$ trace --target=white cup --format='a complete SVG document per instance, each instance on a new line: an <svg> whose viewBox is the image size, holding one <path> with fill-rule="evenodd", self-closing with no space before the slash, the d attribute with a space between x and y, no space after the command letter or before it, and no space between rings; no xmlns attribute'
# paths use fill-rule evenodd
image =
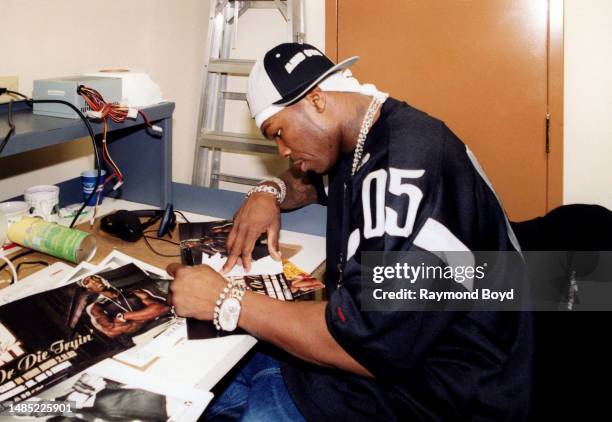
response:
<svg viewBox="0 0 612 422"><path fill-rule="evenodd" d="M40 217L46 221L55 222L58 220L59 204L59 187L52 185L39 185L28 188L25 192L24 196L29 208L28 212L30 216L36 216Z"/></svg>
<svg viewBox="0 0 612 422"><path fill-rule="evenodd" d="M10 201L6 202L0 203L0 248L4 244L9 244L6 234L10 225L21 220L25 216L27 216L28 206L26 202L22 201Z"/></svg>
<svg viewBox="0 0 612 422"><path fill-rule="evenodd" d="M0 203L0 211L5 217L9 225L15 222L20 221L23 217L28 215L28 204L23 201L11 201Z"/></svg>

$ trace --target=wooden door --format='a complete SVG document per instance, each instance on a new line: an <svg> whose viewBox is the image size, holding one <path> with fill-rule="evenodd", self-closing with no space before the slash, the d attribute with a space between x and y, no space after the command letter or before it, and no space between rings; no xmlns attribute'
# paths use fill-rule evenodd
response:
<svg viewBox="0 0 612 422"><path fill-rule="evenodd" d="M551 15L551 5L563 8L554 0L512 0L327 0L326 15L326 49L332 58L341 59L357 54L361 59L352 68L354 75L363 82L371 82L392 95L444 121L475 153L498 193L511 220L519 221L545 214L547 210L562 203L562 146L561 139L562 55L559 20L558 12ZM547 113L554 111L554 144L547 149ZM551 95L555 104L550 108ZM551 18L557 20L550 27ZM556 72L551 78L551 69Z"/></svg>

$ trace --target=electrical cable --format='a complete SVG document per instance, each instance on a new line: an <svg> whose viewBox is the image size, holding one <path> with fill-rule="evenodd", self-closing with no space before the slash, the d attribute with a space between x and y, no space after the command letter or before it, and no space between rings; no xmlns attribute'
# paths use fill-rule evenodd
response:
<svg viewBox="0 0 612 422"><path fill-rule="evenodd" d="M109 118L116 123L123 123L127 118L137 119L138 115L142 116L147 128L159 133L162 131L162 128L151 124L147 116L143 111L120 104L106 102L103 97L97 90L80 84L76 91L83 99L89 108L85 115L91 118L100 119L103 125L102 148L102 156L105 163L109 168L113 170L113 175L106 178L104 184L108 183L114 176L118 181L113 188L114 191L123 184L124 177L118 166L111 156L108 146L107 139L108 124L107 119Z"/></svg>
<svg viewBox="0 0 612 422"><path fill-rule="evenodd" d="M156 240L162 241L178 246L180 246L180 243L167 239L155 236L156 237L150 236L148 236L148 238ZM157 233L157 230L151 230L143 232L143 234L153 233Z"/></svg>
<svg viewBox="0 0 612 422"><path fill-rule="evenodd" d="M16 269L18 273L21 267L21 266L32 265L41 265L50 266L50 263L46 261L39 260L36 260L32 261L23 261L18 264L17 263Z"/></svg>
<svg viewBox="0 0 612 422"><path fill-rule="evenodd" d="M12 257L12 261L13 261L18 259L22 257L33 253L35 251L31 250L26 250L17 254ZM4 270L8 265L10 265L13 263L9 264L7 261L7 263L0 265L0 271ZM11 279L10 284L14 283L16 279L12 276ZM15 273L18 273L18 269L16 269Z"/></svg>
<svg viewBox="0 0 612 422"><path fill-rule="evenodd" d="M10 90L6 90L6 93L21 97L22 98L26 100L30 99L25 95L21 93L14 91Z"/></svg>
<svg viewBox="0 0 612 422"><path fill-rule="evenodd" d="M141 114L148 129L159 134L164 130L160 127L152 124L145 113L141 110L133 109L123 105L106 103L100 93L94 89L81 85L77 89L77 93L81 95L91 110L97 113L103 124L102 141L102 156L105 162L112 170L118 181L112 189L116 190L123 182L123 175L108 151L106 138L108 127L106 118L110 117L116 123L124 122L128 117L135 118ZM86 206L98 192L102 169L94 131L88 119L77 107L70 103L62 100L34 100L21 93L3 88L3 92L24 98L29 106L36 103L52 103L63 104L73 109L85 124L93 144L95 163L97 174L94 188L75 215L70 225L72 229ZM11 129L0 146L0 154L14 132L14 124L12 124L12 104L9 102L9 125ZM112 179L110 175L102 183L102 187Z"/></svg>
<svg viewBox="0 0 612 422"><path fill-rule="evenodd" d="M26 250L24 251L19 253L12 257L12 259L13 261L17 259L30 254L34 252L33 250ZM0 265L0 271L1 271L8 265L6 264L2 264L4 265Z"/></svg>
<svg viewBox="0 0 612 422"><path fill-rule="evenodd" d="M22 266L31 265L43 265L47 266L51 265L48 262L40 260L30 261L25 261L18 263L20 264L15 265L5 256L0 256L0 258L3 258L6 263L0 266L0 271L4 270L8 265L11 270L11 279L9 284L12 284L18 281L17 277ZM33 250L28 250L13 257L13 260L15 260L26 255L33 253ZM14 274L13 270L14 268Z"/></svg>
<svg viewBox="0 0 612 422"><path fill-rule="evenodd" d="M17 275L17 271L15 267L11 261L6 257L4 255L0 255L0 259L4 260L7 263L0 267L0 270L7 266L10 268L12 276L11 282L10 283L16 282L18 279Z"/></svg>
<svg viewBox="0 0 612 422"><path fill-rule="evenodd" d="M15 126L12 117L12 112L13 100L10 100L8 106L8 113L7 117L9 128L9 130L5 137L0 145L0 154L1 154L8 142L12 135L14 134L15 130Z"/></svg>
<svg viewBox="0 0 612 422"><path fill-rule="evenodd" d="M37 261L27 261L21 262L15 266L16 270L16 274L18 275L22 266L31 265L40 265L51 266L48 262L40 260L35 260ZM12 284L16 282L17 281L13 278L10 280L10 284Z"/></svg>
<svg viewBox="0 0 612 422"><path fill-rule="evenodd" d="M94 158L95 168L97 171L97 177L94 186L94 188L75 215L69 227L73 228L84 209L97 192L99 185L100 185L101 169L100 159L94 131L89 121L77 107L67 101L59 100L34 100L21 93L15 91L7 90L6 92L10 94L16 95L25 99L28 105L51 103L64 104L74 110L84 123L91 139L94 152Z"/></svg>
<svg viewBox="0 0 612 422"><path fill-rule="evenodd" d="M123 182L123 175L118 166L112 158L108 149L107 142L108 123L106 118L110 118L117 123L123 123L128 116L129 110L127 107L114 104L106 103L100 93L94 89L81 85L77 88L77 92L83 99L91 111L86 112L90 117L99 118L102 122L102 157L106 165L113 171L113 175L109 175L104 181L102 185L106 185L114 176L118 181L113 188L115 191Z"/></svg>
<svg viewBox="0 0 612 422"><path fill-rule="evenodd" d="M166 254L156 251L152 246L149 241L149 239L154 240L159 240L171 243L176 245L180 245L176 242L174 242L169 240L156 237L149 236L143 235L143 239L147 247L155 254L159 256L166 257L172 257L172 258L181 256L181 254L174 255Z"/></svg>
<svg viewBox="0 0 612 422"><path fill-rule="evenodd" d="M184 220L187 224L191 224L191 223L181 211L175 210L174 211L174 212L180 215Z"/></svg>
<svg viewBox="0 0 612 422"><path fill-rule="evenodd" d="M171 240L158 237L147 236L148 233L157 233L157 230L149 230L143 232L143 238L147 247L155 254L164 257L180 257L182 254L174 255L164 254L157 251L153 248L149 241L149 239L153 240L157 240L169 243L180 247L180 243ZM189 220L181 211L175 210L173 212L179 215L184 219L187 224L191 224Z"/></svg>
<svg viewBox="0 0 612 422"><path fill-rule="evenodd" d="M33 265L39 265L50 266L50 263L40 260L36 260L32 261L23 261L16 265L16 271L18 274L22 266Z"/></svg>

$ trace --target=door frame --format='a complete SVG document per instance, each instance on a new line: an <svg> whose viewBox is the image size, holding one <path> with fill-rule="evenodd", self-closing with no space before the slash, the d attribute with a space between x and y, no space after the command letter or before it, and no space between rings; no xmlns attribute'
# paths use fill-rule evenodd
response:
<svg viewBox="0 0 612 422"><path fill-rule="evenodd" d="M547 85L547 93L548 111L550 115L549 128L549 150L546 167L546 207L549 211L563 204L563 139L564 117L564 0L548 0L548 35L547 62L548 66ZM325 9L325 52L333 61L338 62L338 0L326 0Z"/></svg>

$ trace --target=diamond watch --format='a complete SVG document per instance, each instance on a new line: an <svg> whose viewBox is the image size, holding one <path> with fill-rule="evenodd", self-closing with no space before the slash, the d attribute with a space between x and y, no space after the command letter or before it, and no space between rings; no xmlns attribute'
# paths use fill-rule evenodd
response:
<svg viewBox="0 0 612 422"><path fill-rule="evenodd" d="M233 331L237 328L241 310L241 301L244 296L245 292L244 286L233 281L229 280L227 285L220 295L215 305L213 322L217 330L229 331Z"/></svg>

